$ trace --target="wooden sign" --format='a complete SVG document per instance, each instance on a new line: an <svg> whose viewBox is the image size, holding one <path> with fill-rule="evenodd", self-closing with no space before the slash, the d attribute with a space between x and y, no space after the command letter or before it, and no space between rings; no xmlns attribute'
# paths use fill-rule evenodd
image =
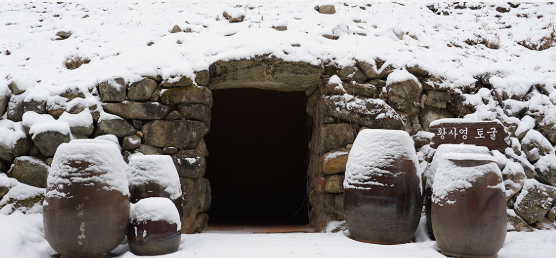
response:
<svg viewBox="0 0 556 258"><path fill-rule="evenodd" d="M436 133L432 140L431 147L436 148L442 144L472 144L478 146L483 146L487 147L491 150L497 150L506 148L508 146L504 140L507 135L502 124L494 121L485 121L479 122L462 119L443 119L432 122L429 128L432 133Z"/></svg>

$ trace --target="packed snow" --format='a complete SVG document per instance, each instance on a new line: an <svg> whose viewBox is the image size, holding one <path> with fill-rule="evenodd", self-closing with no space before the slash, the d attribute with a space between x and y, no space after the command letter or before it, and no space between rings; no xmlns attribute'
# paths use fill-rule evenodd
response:
<svg viewBox="0 0 556 258"><path fill-rule="evenodd" d="M73 140L69 143L62 143L58 148L52 162L47 181L49 191L46 194L47 197L70 198L76 193L64 192L63 184L82 183L86 184L91 183L105 184L104 189L118 191L125 195L129 196L128 183L126 172L127 165L123 159L119 149L113 142L104 140ZM84 172L78 172L78 169L67 165L69 162L76 161L81 162L86 160L89 164Z"/></svg>
<svg viewBox="0 0 556 258"><path fill-rule="evenodd" d="M176 224L177 226L176 230L181 230L181 222L180 218L179 213L175 205L170 199L163 197L151 197L143 199L134 204L130 204L130 215L129 213L130 222L145 223L150 220L151 221L166 221L171 224Z"/></svg>
<svg viewBox="0 0 556 258"><path fill-rule="evenodd" d="M373 177L384 175L396 176L399 174L407 173L408 171L391 172L383 169L390 167L396 162L403 160L411 160L415 167L414 171L420 179L421 177L421 172L414 146L414 142L407 132L399 130L367 129L360 131L355 140L349 154L346 169L344 183L344 188L357 188L364 189L371 188L375 185L383 185L380 183L373 181Z"/></svg>
<svg viewBox="0 0 556 258"><path fill-rule="evenodd" d="M472 187L475 180L488 174L489 173L494 173L502 180L501 172L493 156L484 154L468 153L445 153L442 156L436 167L436 174L434 177L432 201L437 204L442 205L446 203L451 204L456 201L447 199L448 194L456 191L460 191ZM469 167L460 166L453 161L485 161L488 163ZM486 186L489 188L498 189L503 192L506 191L503 181L498 184Z"/></svg>
<svg viewBox="0 0 556 258"><path fill-rule="evenodd" d="M167 155L143 155L141 156L132 156L129 160L129 164L127 168L127 174L130 187L143 185L147 183L155 183L163 187L165 192L167 192L170 196L169 198L174 200L182 195L181 187L178 173L171 156Z"/></svg>

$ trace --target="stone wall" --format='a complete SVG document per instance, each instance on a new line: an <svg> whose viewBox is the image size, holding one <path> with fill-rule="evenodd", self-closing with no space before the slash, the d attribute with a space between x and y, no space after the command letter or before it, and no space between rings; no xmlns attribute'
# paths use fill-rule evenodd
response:
<svg viewBox="0 0 556 258"><path fill-rule="evenodd" d="M253 59L213 63L208 70L197 72L195 78L177 77L164 80L160 77L145 76L142 80L127 84L122 77L104 81L84 92L76 88L48 98L31 97L15 83L10 84L11 94L0 96L0 117L7 112L7 118L2 125L18 136L11 146L0 143L0 170L24 183L38 187L44 187L48 168L57 147L71 138L92 138L105 135L114 135L122 147L123 156L126 161L135 153L150 155L171 154L178 171L185 196L182 233L201 232L207 223L211 189L208 180L203 178L206 168L205 157L209 154L203 138L210 130L212 98L211 90L231 88L255 88L283 91L304 91L307 96L307 113L314 119L311 145L311 158L308 173L309 182L307 192L311 206L310 223L320 229L330 220L343 220L343 181L346 161L352 144L359 131L368 128L379 128L404 130L414 137L421 166L424 170L435 154L429 143L433 134L427 133L429 123L440 118L462 117L488 105L493 105L495 111L490 119L501 119L509 133L507 150L494 151L506 181L508 207L516 212L509 212L509 223L514 230L530 230L531 226L542 228L554 221L556 210L556 158L553 147L556 142L556 131L553 124L545 123L544 114L518 104L528 99L550 95L543 85L534 85L525 96L497 96L489 83L488 75L478 78L474 84L455 88L444 87L443 80L416 66L397 68L385 65L385 61L377 59L374 63L358 62L353 66L339 68L333 65L317 66L305 63L289 63L264 56ZM69 129L42 131L32 130L34 121L68 122ZM96 105L86 100L85 94L96 96L100 101ZM0 186L0 199L10 189L6 186ZM81 123L70 123L75 115L84 118ZM513 109L508 100L515 101Z"/></svg>

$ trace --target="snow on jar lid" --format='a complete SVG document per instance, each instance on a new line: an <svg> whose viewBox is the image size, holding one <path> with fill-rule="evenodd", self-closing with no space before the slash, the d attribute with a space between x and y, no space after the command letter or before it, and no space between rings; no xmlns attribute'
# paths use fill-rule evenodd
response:
<svg viewBox="0 0 556 258"><path fill-rule="evenodd" d="M170 199L162 197L151 197L149 198L141 199L135 204L130 204L130 210L129 217L131 222L135 221L138 223L150 221L166 221L171 224L176 224L177 226L176 230L181 230L181 222L179 214L177 209L174 203Z"/></svg>
<svg viewBox="0 0 556 258"><path fill-rule="evenodd" d="M170 195L170 199L175 199L181 196L182 192L178 172L170 155L137 155L130 158L127 170L127 174L129 182L129 186L139 186L150 182L158 184L165 187L165 191Z"/></svg>

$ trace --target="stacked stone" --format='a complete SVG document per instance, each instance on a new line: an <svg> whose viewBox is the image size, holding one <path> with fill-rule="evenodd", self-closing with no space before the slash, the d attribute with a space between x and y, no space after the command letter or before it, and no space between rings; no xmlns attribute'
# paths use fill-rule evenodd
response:
<svg viewBox="0 0 556 258"><path fill-rule="evenodd" d="M208 133L210 125L210 109L212 105L212 93L206 86L208 82L208 71L197 73L195 86L191 78L181 77L164 80L157 78L146 78L126 86L122 79L116 79L101 83L99 89L104 111L114 114L114 118L100 120L96 134L111 133L122 139L123 154L126 161L135 153L141 153L145 155L171 155L180 177L184 201L182 223L182 233L189 233L200 232L207 226L208 218L207 211L210 205L210 186L208 180L203 178L206 168L205 158L208 154L203 138Z"/></svg>

